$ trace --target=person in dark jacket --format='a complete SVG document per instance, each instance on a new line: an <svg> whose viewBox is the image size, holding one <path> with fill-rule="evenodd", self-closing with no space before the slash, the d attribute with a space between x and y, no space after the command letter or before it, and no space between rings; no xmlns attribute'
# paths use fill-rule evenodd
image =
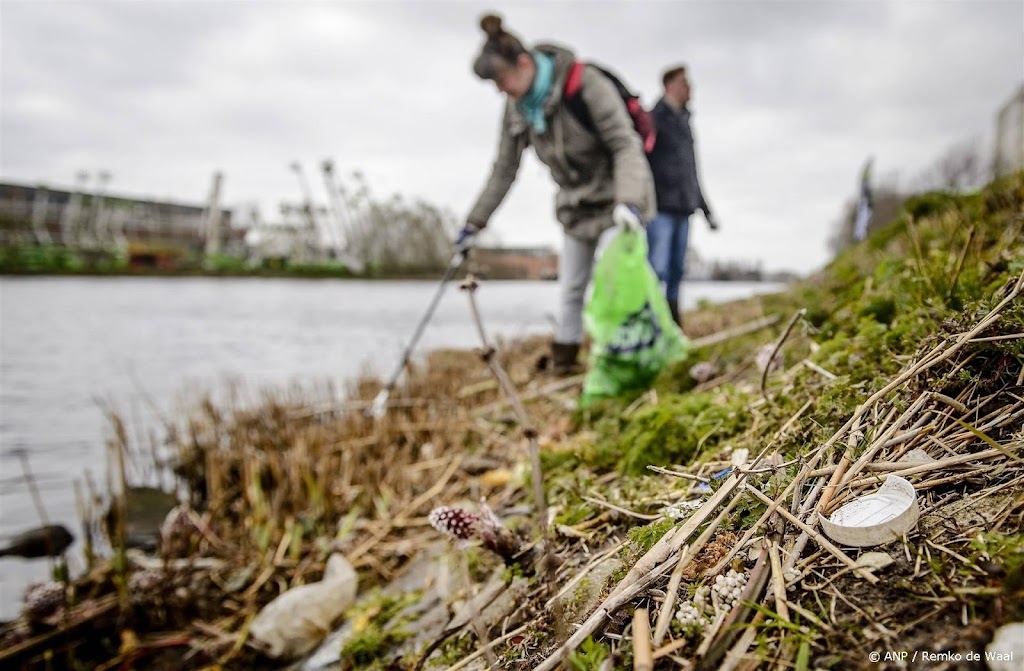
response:
<svg viewBox="0 0 1024 671"><path fill-rule="evenodd" d="M592 65L584 66L580 94L593 122L594 130L587 129L564 103L563 92L576 58L570 50L553 44L539 44L529 49L504 29L500 18L491 14L480 19L486 40L473 68L479 79L493 81L506 100L497 153L490 176L469 213L455 244L463 249L486 224L513 184L525 149L531 146L542 163L548 166L558 190L555 200L555 215L565 231L559 270L561 313L553 344L551 358L556 375L574 372L584 331L582 317L585 295L597 254L618 227L641 228L655 213L654 185L641 141L618 91L608 78Z"/></svg>
<svg viewBox="0 0 1024 671"><path fill-rule="evenodd" d="M691 91L685 67L677 66L666 71L662 77L664 94L652 111L657 137L654 148L648 156L655 184L658 214L647 227L650 264L665 287L666 298L674 319L681 326L679 314L679 291L683 276L689 229L689 217L698 210L702 211L711 230L717 230L718 226L701 188L696 162L695 142L690 124L690 112L688 107Z"/></svg>

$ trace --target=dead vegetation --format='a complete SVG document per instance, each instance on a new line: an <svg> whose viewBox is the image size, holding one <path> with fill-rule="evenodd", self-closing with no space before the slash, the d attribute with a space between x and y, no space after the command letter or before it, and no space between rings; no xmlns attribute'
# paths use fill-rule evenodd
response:
<svg viewBox="0 0 1024 671"><path fill-rule="evenodd" d="M357 568L367 600L354 608L331 668L505 668L509 669L686 668L897 668L897 661L872 663L871 651L981 651L998 625L1024 619L1024 249L1024 174L969 198L913 200L901 218L840 258L825 272L788 292L685 316L695 347L688 363L665 372L649 392L573 411L579 381L535 377L531 365L544 348L540 339L498 344L489 360L471 352L433 351L413 368L382 421L363 414L381 383L364 379L350 389L350 400L269 397L255 408L224 408L204 402L169 435L181 484L191 497L185 546L154 564L134 555L102 564L75 585L71 603L47 619L8 628L0 659L32 660L47 648L67 658L103 659L107 668L156 668L170 649L175 668L279 668L250 645L247 625L262 606L288 589L320 579L328 554L339 550ZM388 596L387 588L433 571L428 550L446 546L427 516L438 505L476 508L482 498L524 546L543 545L551 557L529 552L518 569L475 545L455 545L442 561L457 567L437 611L424 591L418 604ZM874 490L891 473L909 479L917 493L922 519L906 536L875 549L843 547L822 535L817 517ZM539 447L548 514L539 519L529 445ZM507 403L491 365L507 373L529 421ZM88 611L96 637L56 636ZM754 355L768 346L778 368L763 372ZM698 382L689 370L706 361L718 373ZM954 661L944 668L978 668Z"/></svg>

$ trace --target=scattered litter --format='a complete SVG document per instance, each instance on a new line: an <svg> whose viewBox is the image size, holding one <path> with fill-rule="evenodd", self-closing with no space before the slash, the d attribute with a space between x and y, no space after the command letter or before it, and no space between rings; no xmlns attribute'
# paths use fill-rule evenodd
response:
<svg viewBox="0 0 1024 671"><path fill-rule="evenodd" d="M731 611L735 606L749 578L749 574L731 569L726 574L717 576L713 584L701 586L695 591L693 599L682 603L676 613L676 618L683 627L698 626L703 630L713 617L717 617Z"/></svg>
<svg viewBox="0 0 1024 671"><path fill-rule="evenodd" d="M690 491L690 495L700 495L709 494L713 491L709 484L705 483L697 483Z"/></svg>
<svg viewBox="0 0 1024 671"><path fill-rule="evenodd" d="M358 577L354 569L343 555L336 553L328 558L324 579L320 582L298 586L281 594L262 609L253 621L250 630L252 638L263 647L267 655L276 659L293 659L312 651L331 629L332 625L355 601Z"/></svg>
<svg viewBox="0 0 1024 671"><path fill-rule="evenodd" d="M990 671L1019 671L1021 662L1024 657L1024 622L1017 622L1004 625L996 631L991 642L986 646L985 653L986 662Z"/></svg>
<svg viewBox="0 0 1024 671"><path fill-rule="evenodd" d="M834 540L848 546L865 547L885 544L899 538L915 527L919 514L916 493L911 483L902 477L889 475L882 486L876 493L859 498L833 512L830 517L819 516L824 533Z"/></svg>

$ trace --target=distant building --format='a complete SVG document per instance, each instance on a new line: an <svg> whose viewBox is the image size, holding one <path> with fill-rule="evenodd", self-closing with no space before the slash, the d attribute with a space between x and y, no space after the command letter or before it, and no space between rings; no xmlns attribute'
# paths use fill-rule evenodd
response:
<svg viewBox="0 0 1024 671"><path fill-rule="evenodd" d="M476 247L471 257L473 272L484 278L493 279L515 279L552 280L558 277L558 256L551 248L496 248Z"/></svg>
<svg viewBox="0 0 1024 671"><path fill-rule="evenodd" d="M72 191L0 182L0 245L10 245L27 242L56 243L83 249L112 248L125 251L134 266L174 267L176 259L187 254L201 255L207 243L207 208L203 206L147 200L114 195ZM221 248L228 250L241 248L245 231L231 228L231 210L222 210L220 214Z"/></svg>

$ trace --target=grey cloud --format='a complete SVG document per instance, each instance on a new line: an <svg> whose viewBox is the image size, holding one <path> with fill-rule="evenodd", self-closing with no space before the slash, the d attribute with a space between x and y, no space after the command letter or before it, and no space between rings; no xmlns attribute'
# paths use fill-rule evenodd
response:
<svg viewBox="0 0 1024 671"><path fill-rule="evenodd" d="M483 40L476 20L494 7L527 43L553 39L619 71L649 104L658 98L662 68L681 61L689 65L695 85L694 116L706 186L726 227L721 236L694 235L708 255L772 256L771 267L809 268L823 261L829 224L853 192L860 165L868 153L878 156L877 170L914 174L955 142L990 131L995 108L1024 77L1024 9L1019 2L700 2L427 2L379 3L191 2L5 3L0 35L3 93L0 172L5 179L69 181L80 167L113 169L116 190L197 200L204 198L211 170L226 171L225 195L234 202L261 201L266 216L275 216L277 202L297 196L297 183L286 167L294 159L313 169L321 158L333 157L342 171L363 168L378 194L396 192L431 199L460 213L468 207L491 165L502 102L491 86L472 77L469 63ZM556 242L550 180L533 157L492 224L509 244ZM796 230L798 241L779 241Z"/></svg>

